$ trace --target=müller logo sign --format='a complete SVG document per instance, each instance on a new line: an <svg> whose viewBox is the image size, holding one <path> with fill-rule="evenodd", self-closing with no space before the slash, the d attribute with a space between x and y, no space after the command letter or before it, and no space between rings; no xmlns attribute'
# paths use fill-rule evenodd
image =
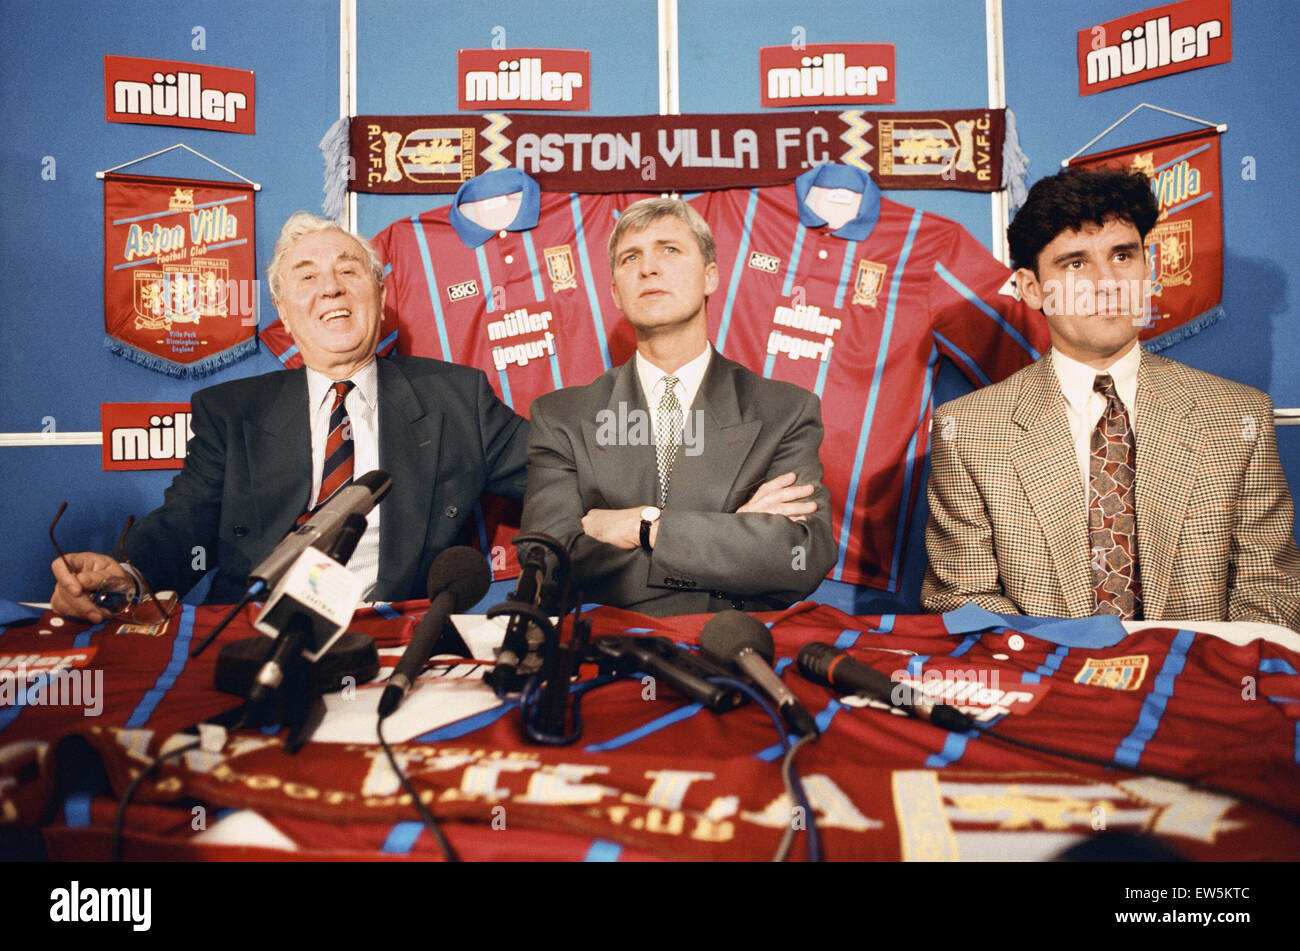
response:
<svg viewBox="0 0 1300 951"><path fill-rule="evenodd" d="M255 132L254 105L255 92L254 73L248 70L161 60L105 55L106 117L108 121L188 127L251 134Z"/></svg>
<svg viewBox="0 0 1300 951"><path fill-rule="evenodd" d="M1082 96L1158 77L1231 61L1230 0L1187 0L1122 17L1078 32L1079 91Z"/></svg>
<svg viewBox="0 0 1300 951"><path fill-rule="evenodd" d="M893 44L865 43L808 44L798 49L789 46L763 47L759 52L761 106L766 107L818 104L887 104L896 102L895 81L895 48Z"/></svg>
<svg viewBox="0 0 1300 951"><path fill-rule="evenodd" d="M590 52L586 50L528 49L495 50L491 49L458 50L459 110L491 109L590 110Z"/></svg>
<svg viewBox="0 0 1300 951"><path fill-rule="evenodd" d="M108 471L182 468L189 439L192 434L190 405L186 403L101 403L102 454L102 469Z"/></svg>

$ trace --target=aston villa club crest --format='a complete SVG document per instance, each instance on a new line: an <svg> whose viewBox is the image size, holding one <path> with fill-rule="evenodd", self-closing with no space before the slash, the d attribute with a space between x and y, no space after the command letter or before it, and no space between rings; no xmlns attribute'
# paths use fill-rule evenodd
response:
<svg viewBox="0 0 1300 951"><path fill-rule="evenodd" d="M975 151L977 134L976 121L960 120L952 124L937 118L917 118L913 119L886 119L879 122L880 167L883 174L918 177L952 175L953 171L971 173L976 172Z"/></svg>
<svg viewBox="0 0 1300 951"><path fill-rule="evenodd" d="M226 317L229 312L227 297L229 267L227 261L198 259L191 265L181 265L158 270L138 270L134 272L134 329L169 330L173 324L186 323L198 324L204 317Z"/></svg>
<svg viewBox="0 0 1300 951"><path fill-rule="evenodd" d="M1194 281L1191 268L1193 257L1193 222L1189 220L1163 221L1154 227L1147 237L1148 254L1151 259L1153 295L1169 287L1189 285Z"/></svg>
<svg viewBox="0 0 1300 951"><path fill-rule="evenodd" d="M543 249L549 277L552 283L552 290L556 292L566 289L573 289L577 287L573 256L570 246L566 244L560 246Z"/></svg>
<svg viewBox="0 0 1300 951"><path fill-rule="evenodd" d="M1074 678L1075 683L1084 685L1131 691L1139 689L1144 679L1149 662L1149 655L1131 655L1104 659L1089 658Z"/></svg>
<svg viewBox="0 0 1300 951"><path fill-rule="evenodd" d="M887 270L886 265L870 261L864 259L859 262L854 288L853 303L871 307L875 307Z"/></svg>
<svg viewBox="0 0 1300 951"><path fill-rule="evenodd" d="M382 182L400 182L404 180L424 184L462 183L474 175L475 159L475 134L472 128L422 128L413 130L404 136L399 132L381 131L370 136L370 147L373 152L382 149Z"/></svg>

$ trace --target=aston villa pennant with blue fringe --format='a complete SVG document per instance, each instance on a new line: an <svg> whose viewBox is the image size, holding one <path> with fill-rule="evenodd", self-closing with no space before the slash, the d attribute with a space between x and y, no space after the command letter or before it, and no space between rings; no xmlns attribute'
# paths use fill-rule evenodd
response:
<svg viewBox="0 0 1300 951"><path fill-rule="evenodd" d="M257 297L253 187L243 184L111 174L104 181L105 255L104 273L105 345L112 351L159 372L182 378L204 376L251 354L256 349Z"/></svg>

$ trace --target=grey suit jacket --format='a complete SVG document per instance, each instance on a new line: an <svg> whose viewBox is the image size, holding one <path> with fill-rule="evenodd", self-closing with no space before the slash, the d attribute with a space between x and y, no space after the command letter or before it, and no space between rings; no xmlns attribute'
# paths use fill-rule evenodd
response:
<svg viewBox="0 0 1300 951"><path fill-rule="evenodd" d="M836 558L829 521L829 493L821 483L822 469L818 454L823 432L818 398L800 387L763 378L714 352L690 413L700 411L697 455L680 448L653 552L620 549L594 540L582 532L581 517L592 508L618 509L655 504L658 499L657 463L647 424L637 445L619 435L616 421L649 412L631 360L585 386L568 388L540 397L532 403L528 474L522 530L549 533L569 548L573 561L572 585L582 589L585 599L659 616L716 611L738 604L752 611L784 606L814 591ZM800 523L782 516L736 512L763 482L793 470L801 484L813 484L818 511ZM630 426L624 437L639 434Z"/></svg>
<svg viewBox="0 0 1300 951"><path fill-rule="evenodd" d="M1294 533L1294 509L1277 453L1271 400L1261 391L1143 352L1139 369L1135 423L1138 550L1145 618L1153 620L1261 620L1300 630L1300 558ZM922 604L927 611L947 611L971 600L995 612L1064 617L1087 617L1094 609L1085 498L1062 393L1048 356L1006 380L948 403L935 411L926 542L930 563L922 589Z"/></svg>
<svg viewBox="0 0 1300 951"><path fill-rule="evenodd" d="M166 492L164 504L133 527L125 542L125 553L156 589L189 590L210 567L218 569L207 598L210 603L232 603L244 593L246 576L294 526L309 501L312 467L305 370L297 369L236 380L198 391L192 398L192 432L184 467ZM379 466L391 475L394 487L382 503L379 574L374 596L385 601L426 597L427 572L435 555L458 539L484 489L513 498L523 497L527 424L497 399L481 371L434 360L396 355L379 361Z"/></svg>

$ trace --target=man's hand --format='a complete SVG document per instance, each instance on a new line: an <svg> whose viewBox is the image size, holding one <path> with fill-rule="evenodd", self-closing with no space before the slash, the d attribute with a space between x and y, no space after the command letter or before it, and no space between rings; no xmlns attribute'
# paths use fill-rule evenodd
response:
<svg viewBox="0 0 1300 951"><path fill-rule="evenodd" d="M817 511L817 504L812 501L797 501L806 498L813 493L813 486L809 484L795 485L796 473L790 472L779 476L761 485L747 502L736 511L740 513L757 513L782 515L794 521L805 521L806 517Z"/></svg>
<svg viewBox="0 0 1300 951"><path fill-rule="evenodd" d="M803 521L818 508L814 501L799 501L813 494L813 486L809 484L795 485L796 473L790 472L777 477L761 485L750 499L736 512L782 515L794 521ZM582 525L584 533L596 540L622 549L634 549L640 547L641 506L623 509L591 509L583 516ZM655 547L660 523L656 520L650 528L650 546Z"/></svg>
<svg viewBox="0 0 1300 951"><path fill-rule="evenodd" d="M134 590L134 582L116 560L107 555L93 552L68 553L65 558L73 570L69 571L62 558L55 558L50 567L57 582L51 598L51 607L57 614L98 623L110 617L110 613L92 603L91 596L105 585L120 586L129 591Z"/></svg>
<svg viewBox="0 0 1300 951"><path fill-rule="evenodd" d="M623 509L591 509L582 517L582 528L585 534L600 542L624 549L634 549L640 547L640 538L641 506ZM657 538L658 522L651 527L651 548Z"/></svg>

